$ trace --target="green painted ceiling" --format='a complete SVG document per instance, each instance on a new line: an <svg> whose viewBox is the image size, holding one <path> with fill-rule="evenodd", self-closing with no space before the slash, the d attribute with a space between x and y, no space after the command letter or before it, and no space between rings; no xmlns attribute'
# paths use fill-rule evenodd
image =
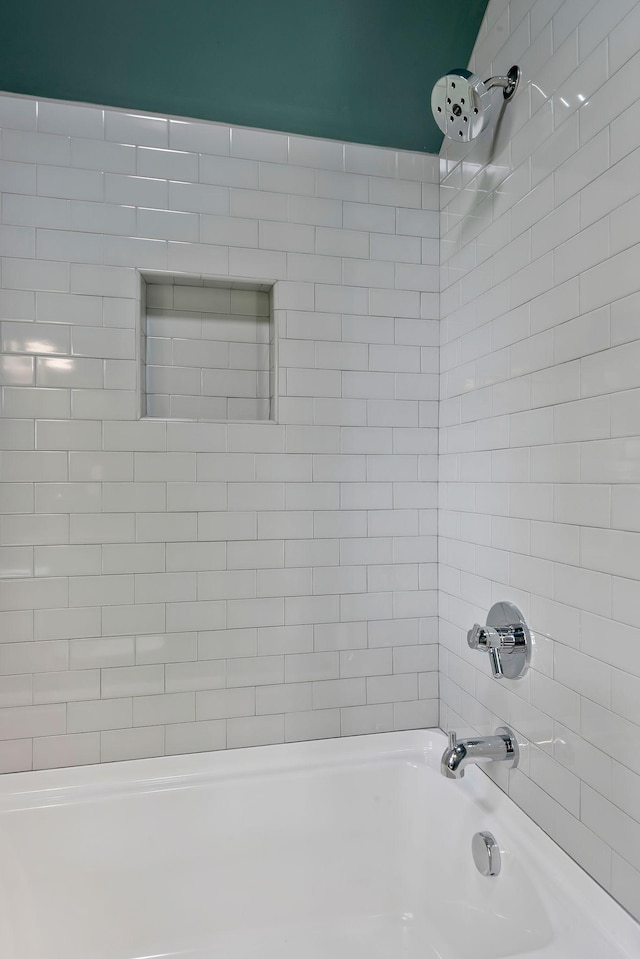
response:
<svg viewBox="0 0 640 959"><path fill-rule="evenodd" d="M454 67L467 64L488 0L105 0L17 0L4 4L0 36L0 90L172 114L391 147L437 152L442 138L430 114L429 99L434 80Z"/></svg>

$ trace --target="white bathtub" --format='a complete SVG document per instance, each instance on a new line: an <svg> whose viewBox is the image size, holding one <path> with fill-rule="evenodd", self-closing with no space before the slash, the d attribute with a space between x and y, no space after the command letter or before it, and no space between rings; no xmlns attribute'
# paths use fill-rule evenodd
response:
<svg viewBox="0 0 640 959"><path fill-rule="evenodd" d="M3 776L0 780L0 956L4 959L136 959L166 956L205 959L493 959L520 956L543 959L639 959L640 927L571 861L476 768L470 768L462 781L446 781L438 771L445 740L439 732L401 733ZM479 830L492 830L501 847L502 874L484 879L472 865L471 838Z"/></svg>

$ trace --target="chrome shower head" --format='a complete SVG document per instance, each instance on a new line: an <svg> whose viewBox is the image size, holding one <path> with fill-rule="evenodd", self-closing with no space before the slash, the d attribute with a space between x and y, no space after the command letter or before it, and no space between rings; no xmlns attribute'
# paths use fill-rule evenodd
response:
<svg viewBox="0 0 640 959"><path fill-rule="evenodd" d="M455 69L437 81L432 92L431 103L433 116L442 132L450 138L462 142L468 142L478 137L490 121L493 110L493 99L491 93L493 87L502 87L505 102L510 100L516 91L520 77L520 68L514 65L505 77L494 77L484 81L477 76L464 69Z"/></svg>

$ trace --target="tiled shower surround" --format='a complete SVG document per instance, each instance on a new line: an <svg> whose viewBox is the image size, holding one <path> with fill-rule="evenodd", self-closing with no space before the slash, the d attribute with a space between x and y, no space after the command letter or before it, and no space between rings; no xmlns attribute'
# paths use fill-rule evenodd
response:
<svg viewBox="0 0 640 959"><path fill-rule="evenodd" d="M434 725L438 719L436 603L436 477L438 361L438 158L375 148L5 96L0 100L2 207L2 370L0 580L0 770L8 771ZM227 280L232 293L211 312L229 315L231 351L247 283L271 292L277 348L277 421L272 422L191 422L154 417L139 419L139 302L141 273ZM200 419L218 411L201 403L167 410ZM178 303L205 323L192 294ZM163 304L157 289L149 298L149 311ZM198 359L186 335L180 350ZM227 416L247 417L229 402Z"/></svg>
<svg viewBox="0 0 640 959"><path fill-rule="evenodd" d="M435 566L438 343L441 369L439 559L442 727L485 733L507 722L523 744L519 769L493 773L514 799L635 916L640 917L640 240L639 4L630 0L490 0L471 66L484 78L521 64L522 86L494 129L466 148L445 143L441 160L441 341L438 329L438 158L193 122L13 98L1 99L3 390L1 520L0 769L11 770L437 724ZM277 334L277 423L138 420L138 271L201 276L271 285ZM467 649L466 630L503 598L519 604L536 635L532 669L522 681L493 681L486 655Z"/></svg>
<svg viewBox="0 0 640 959"><path fill-rule="evenodd" d="M533 2L491 0L470 67L484 78L520 63L525 83L504 113L497 136L484 136L468 149L447 145L443 151L442 216L442 307L439 556L442 726L488 732L506 721L528 742L520 768L500 780L513 798L636 917L640 918L640 245L640 43L640 4L631 0L537 0ZM465 631L501 599L509 599L522 608L537 638L531 672L518 682L492 680L486 655L467 649Z"/></svg>

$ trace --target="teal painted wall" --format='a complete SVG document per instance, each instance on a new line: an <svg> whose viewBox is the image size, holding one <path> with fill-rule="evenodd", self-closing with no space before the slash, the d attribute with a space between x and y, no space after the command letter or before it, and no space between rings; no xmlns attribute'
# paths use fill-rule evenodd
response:
<svg viewBox="0 0 640 959"><path fill-rule="evenodd" d="M3 6L0 40L0 89L11 92L173 114L357 142L433 152L439 150L441 135L430 115L429 98L434 81L455 66L466 65L488 0L102 0L16 0Z"/></svg>

